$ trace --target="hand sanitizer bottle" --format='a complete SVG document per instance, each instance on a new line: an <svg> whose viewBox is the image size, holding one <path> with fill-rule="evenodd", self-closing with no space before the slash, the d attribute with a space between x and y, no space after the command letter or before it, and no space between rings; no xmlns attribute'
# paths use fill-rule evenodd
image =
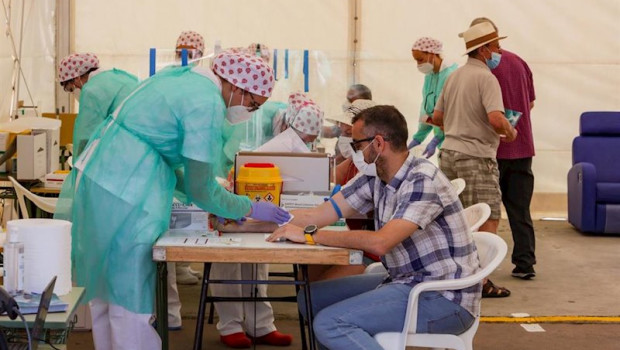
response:
<svg viewBox="0 0 620 350"><path fill-rule="evenodd" d="M19 233L17 227L12 227L9 233L8 243L5 243L4 250L4 286L10 295L16 295L24 291L24 244L19 241Z"/></svg>

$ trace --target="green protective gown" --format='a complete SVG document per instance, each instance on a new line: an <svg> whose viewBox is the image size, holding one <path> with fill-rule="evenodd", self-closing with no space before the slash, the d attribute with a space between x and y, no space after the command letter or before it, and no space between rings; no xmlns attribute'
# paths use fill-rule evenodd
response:
<svg viewBox="0 0 620 350"><path fill-rule="evenodd" d="M267 101L256 111L252 114L252 118L248 122L233 125L224 121L223 133L224 143L223 149L225 159L222 170L224 179L233 163L235 155L239 150L250 151L254 150L273 138L272 122L274 117L278 111L287 108L287 103Z"/></svg>
<svg viewBox="0 0 620 350"><path fill-rule="evenodd" d="M222 128L226 108L219 89L211 80L192 71L190 67L175 67L163 71L144 81L94 133L82 156L75 165L63 187L54 218L72 220L72 260L75 279L78 285L86 287L85 302L97 298L109 303L119 305L135 313L152 313L154 305L155 277L155 264L152 260L151 249L158 237L168 229L173 194L176 190L204 210L223 217L240 218L250 211L251 203L247 197L234 195L216 183L215 175L220 166L222 150Z"/></svg>
<svg viewBox="0 0 620 350"><path fill-rule="evenodd" d="M448 77L453 72L459 67L455 62L454 64L445 66L437 73L433 72L425 76L422 94L423 99L420 109L420 115L433 115L434 108L437 100ZM440 139L438 146L439 149L445 137L443 131L439 127L424 123L419 123L417 132L413 135L413 139L422 144L428 135L433 129L435 137Z"/></svg>
<svg viewBox="0 0 620 350"><path fill-rule="evenodd" d="M102 123L138 85L138 78L122 70L116 69L111 69L92 76L84 86L80 95L80 110L74 125L73 142L74 146L73 151L74 160L77 160L87 144L90 137L100 123Z"/></svg>

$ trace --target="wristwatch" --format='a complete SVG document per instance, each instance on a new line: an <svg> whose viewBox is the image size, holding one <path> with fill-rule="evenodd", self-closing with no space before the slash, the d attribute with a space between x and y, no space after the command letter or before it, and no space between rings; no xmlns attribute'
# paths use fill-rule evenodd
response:
<svg viewBox="0 0 620 350"><path fill-rule="evenodd" d="M306 241L307 244L311 244L312 245L316 244L313 238L313 235L317 232L318 228L317 225L312 224L307 226L306 226L304 230L304 234Z"/></svg>

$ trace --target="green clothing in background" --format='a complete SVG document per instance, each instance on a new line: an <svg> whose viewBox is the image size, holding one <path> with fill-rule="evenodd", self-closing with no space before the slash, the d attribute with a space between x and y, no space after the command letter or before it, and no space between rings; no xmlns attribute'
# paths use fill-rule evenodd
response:
<svg viewBox="0 0 620 350"><path fill-rule="evenodd" d="M224 141L224 145L223 149L225 157L222 172L219 176L226 177L234 161L235 154L239 151L251 151L259 147L274 137L272 125L273 119L277 112L287 108L287 103L267 101L256 111L252 115L250 120L243 123L232 125L225 121L222 133Z"/></svg>
<svg viewBox="0 0 620 350"><path fill-rule="evenodd" d="M152 245L168 228L174 189L183 192L187 199L204 210L222 217L241 218L250 211L251 203L247 197L234 195L217 184L215 177L221 166L222 142L222 127L225 120L226 107L218 87L207 77L192 71L192 67L174 67L160 72L143 82L97 130L64 184L54 218L72 220L72 257L74 278L78 285L86 288L85 302L97 298L109 303L119 305L134 313L153 313L156 270L152 257Z"/></svg>
<svg viewBox="0 0 620 350"><path fill-rule="evenodd" d="M420 109L420 115L433 115L435 104L449 75L457 69L458 65L455 63L451 65L444 65L445 59L438 73L433 72L425 76L422 94L423 99ZM413 136L413 139L421 143L425 140L428 134L433 130L435 137L439 139L440 141L437 147L439 148L443 142L445 136L442 130L438 127L423 123L419 123L418 130Z"/></svg>
<svg viewBox="0 0 620 350"><path fill-rule="evenodd" d="M138 79L134 76L124 71L117 69L110 69L92 76L84 86L81 92L79 102L80 106L78 115L74 125L73 142L73 158L75 162L86 146L90 137L100 123L102 123L138 85Z"/></svg>

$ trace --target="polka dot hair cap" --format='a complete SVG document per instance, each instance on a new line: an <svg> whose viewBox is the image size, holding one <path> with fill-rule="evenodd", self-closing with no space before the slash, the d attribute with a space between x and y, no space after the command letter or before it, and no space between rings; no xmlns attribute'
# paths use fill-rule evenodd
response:
<svg viewBox="0 0 620 350"><path fill-rule="evenodd" d="M214 73L228 81L230 83L240 88L253 94L265 97L270 97L275 83L272 69L259 57L249 55L245 52L224 51L217 55L214 59L212 67Z"/></svg>
<svg viewBox="0 0 620 350"><path fill-rule="evenodd" d="M204 49L205 45L204 42L204 38L198 33L194 31L183 31L179 36L176 43L176 48L193 48L199 51L200 54L204 53Z"/></svg>
<svg viewBox="0 0 620 350"><path fill-rule="evenodd" d="M323 121L323 116L324 114L320 107L317 106L313 100L303 93L298 92L290 95L289 98L289 106L287 110L287 120L289 121L289 125L295 129L307 135L319 135Z"/></svg>
<svg viewBox="0 0 620 350"><path fill-rule="evenodd" d="M430 37L420 37L413 45L412 50L416 50L429 53L437 54L441 54L443 49L443 45L441 41Z"/></svg>
<svg viewBox="0 0 620 350"><path fill-rule="evenodd" d="M99 68L99 60L93 53L75 53L63 58L60 63L58 69L58 78L61 83L83 75L93 69Z"/></svg>

